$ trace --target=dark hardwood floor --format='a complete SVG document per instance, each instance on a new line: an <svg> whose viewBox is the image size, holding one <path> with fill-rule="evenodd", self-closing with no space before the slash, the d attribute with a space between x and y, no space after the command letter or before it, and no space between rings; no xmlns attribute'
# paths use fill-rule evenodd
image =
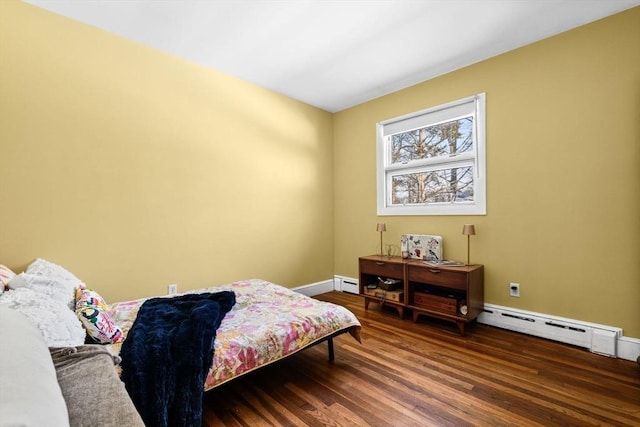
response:
<svg viewBox="0 0 640 427"><path fill-rule="evenodd" d="M345 293L331 292L316 298L347 306L362 322L362 345L346 334L335 339L335 362L328 363L326 342L205 393L203 426L468 426L640 426L640 367L634 362L600 356L586 350L479 324L471 325L464 337L459 336L455 325L421 316L417 323L399 318L395 310L373 304L364 312L362 297Z"/></svg>

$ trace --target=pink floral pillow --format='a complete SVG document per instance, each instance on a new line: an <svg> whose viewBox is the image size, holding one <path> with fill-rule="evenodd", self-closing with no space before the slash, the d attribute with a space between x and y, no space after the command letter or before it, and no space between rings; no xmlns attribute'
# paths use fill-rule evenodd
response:
<svg viewBox="0 0 640 427"><path fill-rule="evenodd" d="M8 284L11 279L17 275L12 271L12 270L5 266L1 264L0 265L0 293L1 295L3 291L8 289Z"/></svg>
<svg viewBox="0 0 640 427"><path fill-rule="evenodd" d="M122 330L117 326L108 312L108 308L104 299L96 292L90 289L86 289L82 286L76 290L76 314L90 337L95 341L102 344L109 344L119 342L123 336Z"/></svg>

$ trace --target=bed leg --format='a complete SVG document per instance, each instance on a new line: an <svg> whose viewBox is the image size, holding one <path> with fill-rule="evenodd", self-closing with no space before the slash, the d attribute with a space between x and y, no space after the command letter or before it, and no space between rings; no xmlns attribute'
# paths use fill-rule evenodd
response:
<svg viewBox="0 0 640 427"><path fill-rule="evenodd" d="M334 353L333 338L331 337L327 339L328 349L329 362L333 362L334 360Z"/></svg>

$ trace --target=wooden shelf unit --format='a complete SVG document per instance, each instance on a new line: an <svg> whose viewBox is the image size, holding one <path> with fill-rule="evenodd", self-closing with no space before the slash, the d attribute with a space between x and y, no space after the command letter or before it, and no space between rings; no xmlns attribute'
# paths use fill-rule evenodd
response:
<svg viewBox="0 0 640 427"><path fill-rule="evenodd" d="M359 257L359 292L364 298L365 311L371 302L385 304L396 308L400 317L404 316L405 309L411 309L414 323L421 314L456 323L460 334L464 336L464 329L466 324L475 320L482 311L484 304L484 265L446 266L435 266L426 264L420 260L375 255ZM402 288L396 291L385 291L379 288L370 290L366 285L378 283L378 277L401 280Z"/></svg>

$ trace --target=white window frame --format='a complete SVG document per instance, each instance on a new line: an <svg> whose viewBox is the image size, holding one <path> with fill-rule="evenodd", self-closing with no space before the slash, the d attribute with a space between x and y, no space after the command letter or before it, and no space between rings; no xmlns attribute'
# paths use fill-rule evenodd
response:
<svg viewBox="0 0 640 427"><path fill-rule="evenodd" d="M469 97L377 123L377 214L381 216L390 215L486 215L486 156L485 125L486 93L481 93ZM391 135L454 120L473 114L474 133L473 151L453 156L433 159L416 160L403 164L391 164ZM473 165L474 175L474 200L470 202L440 203L427 203L404 205L390 205L392 177L413 172L461 167Z"/></svg>

